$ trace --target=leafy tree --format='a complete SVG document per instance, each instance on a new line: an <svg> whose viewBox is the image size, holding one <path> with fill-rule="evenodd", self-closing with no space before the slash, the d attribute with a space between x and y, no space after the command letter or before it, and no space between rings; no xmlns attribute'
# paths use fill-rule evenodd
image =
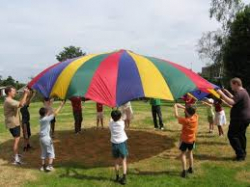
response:
<svg viewBox="0 0 250 187"><path fill-rule="evenodd" d="M225 71L227 79L229 79L233 77L238 77L242 79L244 85L250 93L250 81L249 77L250 67L250 6L246 6L243 10L238 13L235 20L234 20L230 26L229 30L229 34L225 43L222 50L223 54L223 60L225 68Z"/></svg>
<svg viewBox="0 0 250 187"><path fill-rule="evenodd" d="M221 63L222 61L222 47L224 44L226 40L228 33L229 28L237 13L238 12L243 9L244 5L241 0L211 0L211 6L209 11L210 13L210 18L215 18L220 24L221 22L221 28L216 31L210 31L206 33L204 33L200 40L199 39L197 47L198 49L198 53L201 59L204 59L209 60L214 63Z"/></svg>
<svg viewBox="0 0 250 187"><path fill-rule="evenodd" d="M80 47L70 46L68 47L64 47L63 51L61 52L57 55L56 54L56 59L61 62L66 60L69 59L75 58L77 57L86 55L86 53L82 51Z"/></svg>

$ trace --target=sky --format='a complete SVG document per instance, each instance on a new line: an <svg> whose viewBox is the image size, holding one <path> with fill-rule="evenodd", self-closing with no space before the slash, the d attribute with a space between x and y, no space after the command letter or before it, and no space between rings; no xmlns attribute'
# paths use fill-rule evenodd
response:
<svg viewBox="0 0 250 187"><path fill-rule="evenodd" d="M140 54L157 57L181 64L186 67L190 68L192 63L192 69L196 72L200 72L205 63L199 59L197 52L197 42L204 32L215 30L220 26L216 21L209 18L209 14L210 0L111 0L52 0L35 1L33 0L0 0L1 4L0 9L0 74L5 78L9 75L22 82L26 82L47 67L57 62L55 56L66 46L72 45L81 47L82 50L88 54L107 52L119 49L128 49Z"/></svg>

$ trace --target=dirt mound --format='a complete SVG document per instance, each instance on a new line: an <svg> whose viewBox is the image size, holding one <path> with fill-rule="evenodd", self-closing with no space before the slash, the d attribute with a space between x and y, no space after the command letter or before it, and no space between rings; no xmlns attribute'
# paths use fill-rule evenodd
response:
<svg viewBox="0 0 250 187"><path fill-rule="evenodd" d="M79 166L80 165L85 168L102 167L113 166L113 161L111 151L110 134L108 129L102 129L97 130L93 128L91 128L78 135L73 134L72 131L57 131L55 136L54 142L56 157L55 163L56 167L67 165L74 165L74 163ZM128 160L130 163L137 162L144 159L149 158L162 152L167 149L171 149L174 145L174 141L165 135L159 133L155 133L147 131L129 130L127 132L129 138L128 142L129 156ZM25 168L35 168L37 169L40 165L40 151L39 136L35 135L31 137L31 143L34 149L26 153L23 153L25 163L28 163L23 166ZM9 140L1 144L0 157L1 159L11 161L12 151L11 152L13 140Z"/></svg>

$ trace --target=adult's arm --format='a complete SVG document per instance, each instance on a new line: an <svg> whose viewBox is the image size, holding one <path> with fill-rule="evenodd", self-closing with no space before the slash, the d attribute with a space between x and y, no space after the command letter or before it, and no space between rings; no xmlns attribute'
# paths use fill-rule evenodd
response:
<svg viewBox="0 0 250 187"><path fill-rule="evenodd" d="M223 91L228 97L233 99L234 98L233 94L226 89L223 89Z"/></svg>
<svg viewBox="0 0 250 187"><path fill-rule="evenodd" d="M224 101L230 105L234 105L235 104L235 100L234 102L233 98L228 97L225 93L222 92L222 90L218 90L217 93L221 96Z"/></svg>

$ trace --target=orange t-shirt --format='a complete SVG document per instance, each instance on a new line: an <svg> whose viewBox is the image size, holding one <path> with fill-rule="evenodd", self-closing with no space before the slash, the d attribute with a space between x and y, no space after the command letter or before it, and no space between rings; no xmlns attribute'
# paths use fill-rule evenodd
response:
<svg viewBox="0 0 250 187"><path fill-rule="evenodd" d="M198 124L198 116L199 115L195 114L191 117L185 118L178 118L178 122L183 125L182 128L181 141L183 141L185 143L193 143L196 139L196 135Z"/></svg>

